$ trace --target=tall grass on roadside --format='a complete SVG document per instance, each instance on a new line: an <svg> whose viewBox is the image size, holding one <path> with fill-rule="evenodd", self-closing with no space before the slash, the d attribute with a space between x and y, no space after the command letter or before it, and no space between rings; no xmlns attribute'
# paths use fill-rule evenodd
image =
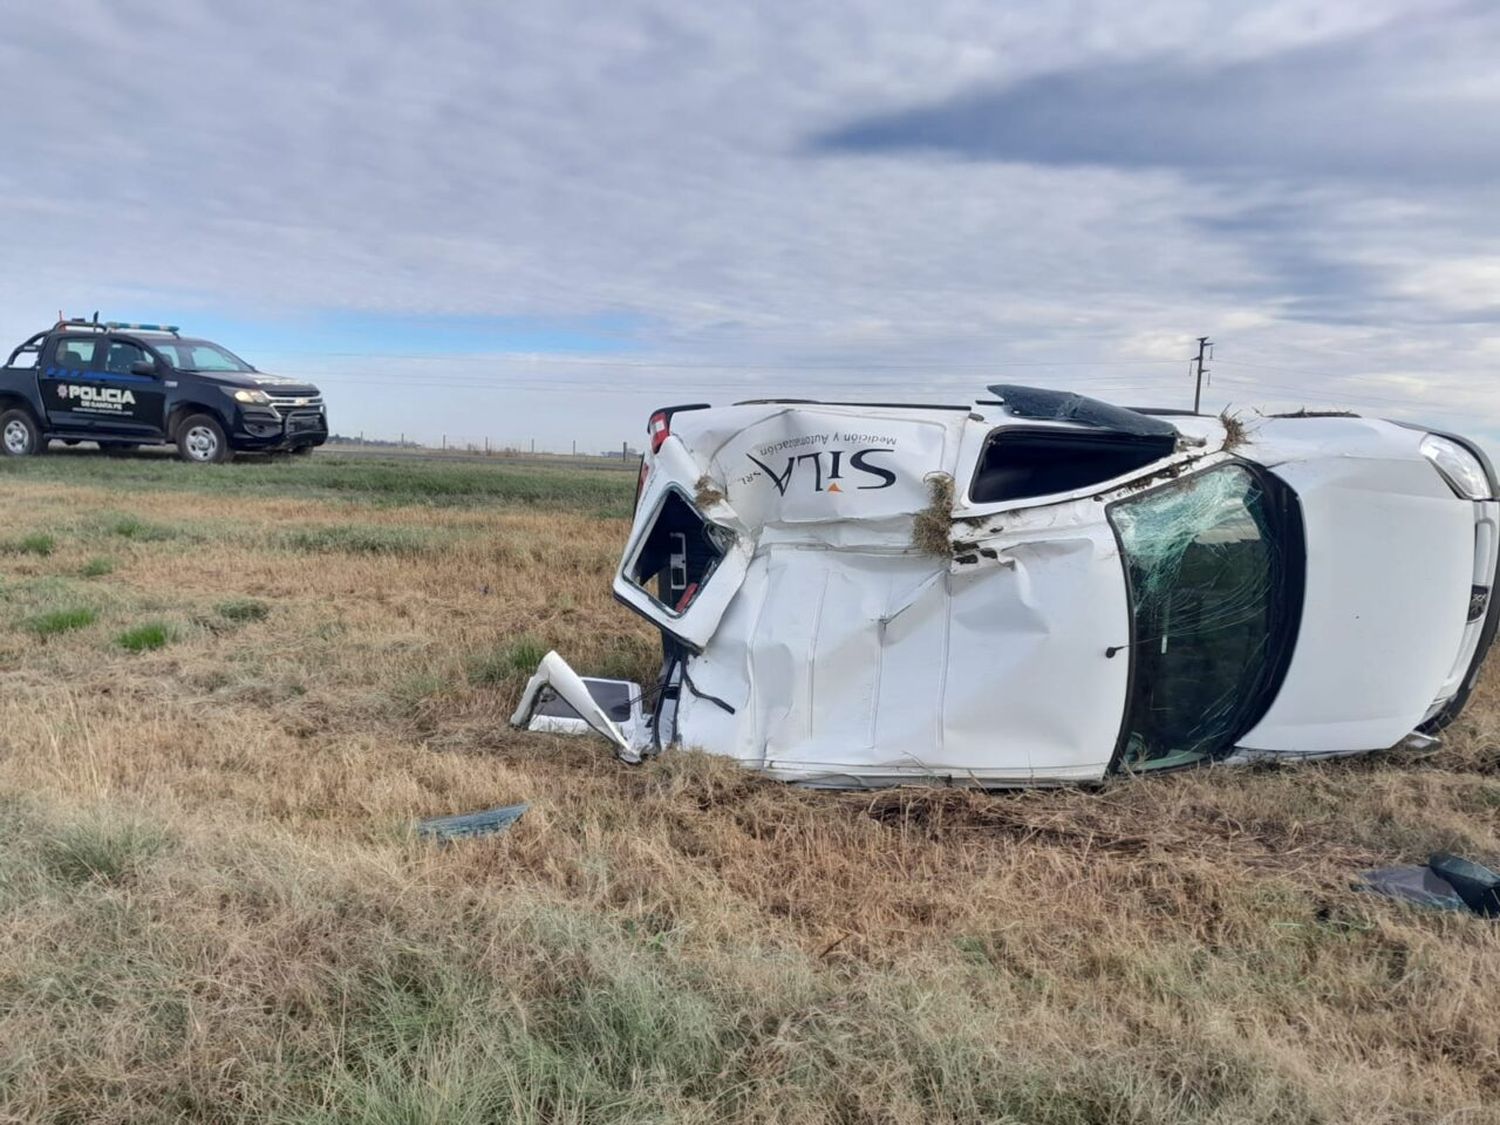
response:
<svg viewBox="0 0 1500 1125"><path fill-rule="evenodd" d="M692 1122L1070 1125L1378 1125L1486 1121L1500 1098L1494 982L1500 978L1500 929L1484 918L1419 910L1349 890L1358 872L1450 850L1500 866L1500 675L1492 666L1441 748L1293 768L1213 769L1076 790L983 794L955 787L840 794L781 786L721 758L676 747L634 768L614 760L602 740L519 733L506 725L518 691L549 646L581 672L650 682L661 655L655 631L613 600L610 582L627 529L564 479L537 479L535 504L486 479L462 499L446 465L406 464L382 482L252 463L205 475L188 466L77 457L0 474L0 503L123 560L109 582L85 582L65 540L54 563L18 562L0 589L0 857L0 1121L31 1122ZM528 814L502 835L435 848L414 836L414 820L523 802ZM178 630L157 656L125 655L112 639L134 623ZM37 637L22 622L85 605L110 623ZM110 530L125 518L181 533L159 541ZM775 709L777 698L728 701Z"/></svg>
<svg viewBox="0 0 1500 1125"><path fill-rule="evenodd" d="M44 557L50 556L56 548L56 537L48 533L38 532L25 535L5 545L1 549L7 550L13 553L39 556Z"/></svg>
<svg viewBox="0 0 1500 1125"><path fill-rule="evenodd" d="M85 607L74 607L45 612L26 619L22 623L23 628L42 639L85 628L93 624L97 618L97 613L93 609Z"/></svg>
<svg viewBox="0 0 1500 1125"><path fill-rule="evenodd" d="M128 629L118 635L114 644L128 652L137 653L159 649L166 646L173 638L174 632L171 626L162 622L146 622Z"/></svg>
<svg viewBox="0 0 1500 1125"><path fill-rule="evenodd" d="M18 460L7 465L8 475L23 480L37 480L108 489L134 496L156 489L230 497L293 496L357 502L374 506L418 505L434 507L503 507L623 517L631 511L635 485L635 464L593 468L517 466L498 459L469 463L437 461L412 457L342 458L335 454L321 454L316 458L291 461L244 461L213 473L160 456L122 459L88 456Z"/></svg>
<svg viewBox="0 0 1500 1125"><path fill-rule="evenodd" d="M533 673L548 651L548 647L536 638L524 635L504 641L492 648L471 654L466 662L469 682L477 686L495 686L517 679L524 680Z"/></svg>
<svg viewBox="0 0 1500 1125"><path fill-rule="evenodd" d="M311 553L342 553L359 555L415 556L434 550L434 536L414 529L371 526L320 526L277 532L275 543L286 549Z"/></svg>

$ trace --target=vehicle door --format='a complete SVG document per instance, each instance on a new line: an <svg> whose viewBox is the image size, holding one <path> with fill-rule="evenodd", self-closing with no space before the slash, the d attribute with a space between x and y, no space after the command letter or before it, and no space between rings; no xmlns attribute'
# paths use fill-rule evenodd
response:
<svg viewBox="0 0 1500 1125"><path fill-rule="evenodd" d="M141 438L157 438L164 434L165 395L164 368L147 348L132 340L110 337L105 348L101 380L108 393L102 401L109 409L99 415L96 428L126 437Z"/></svg>
<svg viewBox="0 0 1500 1125"><path fill-rule="evenodd" d="M636 522L612 586L617 597L694 651L700 651L713 633L744 577L750 561L750 544L730 528L708 518L684 486L702 474L680 442L671 437L662 445L638 502Z"/></svg>
<svg viewBox="0 0 1500 1125"><path fill-rule="evenodd" d="M53 339L42 370L39 386L49 428L56 431L89 431L95 429L97 414L93 403L105 384L102 378L103 336L59 335Z"/></svg>

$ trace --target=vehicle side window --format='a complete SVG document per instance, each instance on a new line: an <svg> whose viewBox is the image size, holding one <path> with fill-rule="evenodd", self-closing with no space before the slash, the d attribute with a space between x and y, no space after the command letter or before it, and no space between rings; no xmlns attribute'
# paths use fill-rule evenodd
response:
<svg viewBox="0 0 1500 1125"><path fill-rule="evenodd" d="M659 604L671 612L681 613L692 603L727 551L719 539L721 532L702 517L685 497L675 489L666 493L651 527L636 556L626 570L626 578L644 590Z"/></svg>
<svg viewBox="0 0 1500 1125"><path fill-rule="evenodd" d="M119 374L129 374L133 364L143 361L150 362L152 357L139 345L124 341L111 341L108 346L105 363L106 371Z"/></svg>
<svg viewBox="0 0 1500 1125"><path fill-rule="evenodd" d="M1119 478L1173 454L1176 437L1170 434L1133 434L1099 430L1028 427L1000 429L989 436L981 453L969 491L971 502L983 504L1064 494Z"/></svg>
<svg viewBox="0 0 1500 1125"><path fill-rule="evenodd" d="M1118 536L1125 564L1133 615L1133 670L1123 762L1127 768L1147 769L1184 764L1228 750L1265 711L1284 671L1300 612L1300 523L1289 533L1282 503L1267 493L1272 484L1245 467L1231 463L1113 505L1108 515Z"/></svg>
<svg viewBox="0 0 1500 1125"><path fill-rule="evenodd" d="M220 371L238 371L237 365L215 348L200 346L187 347L179 345L179 354L185 351L191 356L188 366L194 370L207 372Z"/></svg>
<svg viewBox="0 0 1500 1125"><path fill-rule="evenodd" d="M57 343L54 354L54 361L57 366L73 370L85 370L93 366L99 343L98 339L64 338Z"/></svg>

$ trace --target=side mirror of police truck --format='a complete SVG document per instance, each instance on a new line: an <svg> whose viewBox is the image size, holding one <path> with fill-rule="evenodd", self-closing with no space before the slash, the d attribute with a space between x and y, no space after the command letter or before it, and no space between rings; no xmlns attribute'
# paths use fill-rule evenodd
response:
<svg viewBox="0 0 1500 1125"><path fill-rule="evenodd" d="M154 376L157 370L155 362L148 360L138 360L131 364L129 370L131 374L138 375Z"/></svg>

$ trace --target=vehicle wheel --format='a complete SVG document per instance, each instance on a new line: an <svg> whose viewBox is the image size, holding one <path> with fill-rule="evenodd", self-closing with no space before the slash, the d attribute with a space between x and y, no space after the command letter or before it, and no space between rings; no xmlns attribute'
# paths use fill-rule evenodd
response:
<svg viewBox="0 0 1500 1125"><path fill-rule="evenodd" d="M32 456L46 452L47 443L32 416L26 410L14 409L0 415L0 447L6 456Z"/></svg>
<svg viewBox="0 0 1500 1125"><path fill-rule="evenodd" d="M221 425L211 416L204 414L195 414L184 419L177 428L176 435L177 454L180 459L193 463L220 463L230 460L233 454Z"/></svg>

